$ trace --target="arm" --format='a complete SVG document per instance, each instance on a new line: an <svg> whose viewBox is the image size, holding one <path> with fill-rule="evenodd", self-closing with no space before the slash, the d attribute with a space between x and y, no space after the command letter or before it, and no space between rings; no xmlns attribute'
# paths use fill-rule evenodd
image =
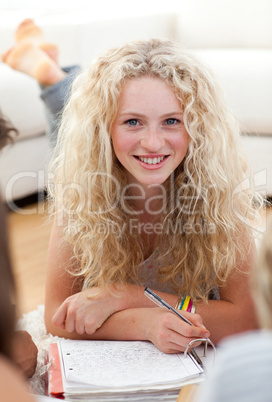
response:
<svg viewBox="0 0 272 402"><path fill-rule="evenodd" d="M112 339L135 340L149 340L165 352L183 351L189 341L197 337L209 336L209 332L203 327L201 318L197 315L187 313L194 326L190 326L166 310L154 307L154 303L144 296L144 288L133 285L119 286L112 295L107 289L97 295L97 289L89 289L81 291L82 283L67 272L67 267L72 268L71 263L72 251L70 246L64 244L62 230L54 223L49 243L48 262L46 277L45 322L48 331L55 335L75 339ZM168 295L174 305L177 300L177 295ZM163 293L159 292L163 298Z"/></svg>
<svg viewBox="0 0 272 402"><path fill-rule="evenodd" d="M13 356L14 360L17 365L22 371L26 377L30 378L34 375L37 363L38 350L29 333L25 331L15 331L13 342Z"/></svg>
<svg viewBox="0 0 272 402"><path fill-rule="evenodd" d="M47 120L49 127L49 137L52 149L56 146L58 128L60 124L62 116L62 111L70 96L72 84L74 80L81 70L79 66L72 66L60 70L60 77L58 82L50 83L42 87L41 98L44 102L45 106Z"/></svg>
<svg viewBox="0 0 272 402"><path fill-rule="evenodd" d="M93 296L94 288L81 292L79 287L72 292L67 292L67 289L71 289L71 280L66 275L66 292L58 291L56 295L58 300L47 322L48 329L54 334L71 338L106 339L140 339L150 340L157 345L163 343L162 339L170 335L166 328L170 330L172 337L176 331L183 337L175 341L185 346L189 342L188 338L207 336L207 330L201 326L201 318L190 313L189 319L195 324L193 335L183 322L173 322L173 315L163 310L154 309L154 304L144 296L143 288L128 284L118 289L119 298L106 291L99 296ZM207 304L200 302L197 306L196 312L202 317L204 324L211 332L211 339L216 343L225 336L257 327L257 322L248 284L248 273L254 250L252 245L246 261L233 271L224 287L220 291L221 301L211 301ZM176 295L159 292L157 293L171 305L175 306L177 299ZM60 274L56 265L54 269L54 256L48 269L52 272L53 283L57 281ZM53 245L57 244L53 234ZM64 265L60 261L56 261L57 265ZM57 251L58 259L62 254ZM61 281L62 287L65 281ZM172 321L170 326L168 320Z"/></svg>
<svg viewBox="0 0 272 402"><path fill-rule="evenodd" d="M236 334L240 332L256 329L258 328L258 322L256 312L251 293L250 284L250 272L256 249L254 241L250 241L246 240L248 244L248 251L246 259L239 263L230 275L224 287L220 288L220 301L213 300L209 301L208 305L201 303L197 304L196 312L201 315L205 326L210 330L213 342L217 343L226 336Z"/></svg>
<svg viewBox="0 0 272 402"><path fill-rule="evenodd" d="M21 402L35 402L34 398L28 391L28 386L23 377L21 372L9 361L7 359L0 355L0 383L1 397L1 401L16 402L20 401Z"/></svg>

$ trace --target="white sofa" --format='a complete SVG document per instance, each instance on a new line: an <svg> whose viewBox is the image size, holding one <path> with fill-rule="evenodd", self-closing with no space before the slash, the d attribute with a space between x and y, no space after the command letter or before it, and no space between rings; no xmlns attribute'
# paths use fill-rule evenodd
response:
<svg viewBox="0 0 272 402"><path fill-rule="evenodd" d="M180 0L180 9L172 13L161 13L131 17L108 19L82 12L65 14L61 16L47 13L36 18L36 22L43 27L48 39L58 44L61 50L60 61L61 65L80 64L84 67L100 54L110 47L122 44L129 40L154 37L175 38L200 58L213 70L224 89L229 103L240 122L246 135L241 136L252 163L253 169L252 181L258 191L265 195L272 196L272 28L272 2L268 0L260 0L255 8L255 2L244 0L237 1L233 0L219 2L214 0ZM0 183L4 197L10 202L44 189L46 170L50 153L48 140L46 134L46 121L42 102L39 97L40 89L34 80L10 69L5 64L0 64L0 108L19 131L19 135L14 145L3 150L0 159ZM14 25L10 23L0 30L1 39L0 52L4 51L14 43L13 35Z"/></svg>

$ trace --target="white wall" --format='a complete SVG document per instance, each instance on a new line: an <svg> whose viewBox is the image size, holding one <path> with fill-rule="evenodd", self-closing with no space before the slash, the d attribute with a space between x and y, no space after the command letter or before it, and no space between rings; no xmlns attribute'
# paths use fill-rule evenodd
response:
<svg viewBox="0 0 272 402"><path fill-rule="evenodd" d="M76 18L76 13L85 10L87 19L119 18L125 16L135 16L155 13L180 13L181 15L194 15L196 22L200 22L201 26L205 20L208 31L211 24L217 31L217 36L220 36L222 31L221 22L229 21L229 34L232 35L232 26L238 22L241 27L252 21L254 18L266 20L271 18L271 14L272 0L266 0L190 0L100 0L45 0L41 3L36 0L1 0L0 5L0 26L11 23L15 26L19 17L35 17L46 14L58 14L59 18L68 13L73 13ZM253 23L252 32L256 28ZM186 24L186 18L183 22ZM242 28L241 35L243 35Z"/></svg>
<svg viewBox="0 0 272 402"><path fill-rule="evenodd" d="M181 4L180 0L138 0L134 1L122 0L77 0L73 1L69 0L44 0L43 4L38 4L37 0L1 0L0 7L0 22L7 23L3 17L7 17L9 12L11 12L10 16L13 20L13 25L19 14L20 15L24 14L32 17L36 17L42 14L54 14L58 13L61 19L61 16L73 12L76 16L76 13L86 9L86 16L90 19L119 18L125 16L136 16L146 14L169 12L175 12L179 10Z"/></svg>

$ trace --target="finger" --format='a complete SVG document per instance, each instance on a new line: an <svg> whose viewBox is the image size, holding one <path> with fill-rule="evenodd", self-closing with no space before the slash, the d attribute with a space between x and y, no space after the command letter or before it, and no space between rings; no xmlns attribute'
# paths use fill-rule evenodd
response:
<svg viewBox="0 0 272 402"><path fill-rule="evenodd" d="M169 316L164 319L165 323L168 328L182 335L187 338L205 338L210 336L210 335L209 331L205 328L203 324L200 324L200 326L190 325L180 319L172 314L169 315Z"/></svg>
<svg viewBox="0 0 272 402"><path fill-rule="evenodd" d="M196 338L189 338L184 335L184 334L179 332L174 329L173 330L166 327L162 327L158 332L157 335L157 339L155 340L156 344L158 344L160 349L167 353L169 353L170 350L178 352L183 352L186 348L188 344L191 340Z"/></svg>
<svg viewBox="0 0 272 402"><path fill-rule="evenodd" d="M168 354L172 354L181 353L185 351L180 347L178 345L172 344L170 344L164 347L159 347L160 350L164 353Z"/></svg>
<svg viewBox="0 0 272 402"><path fill-rule="evenodd" d="M76 320L75 325L76 332L81 335L85 333L86 331L85 332L85 327L83 322L79 320Z"/></svg>
<svg viewBox="0 0 272 402"><path fill-rule="evenodd" d="M97 329L99 329L103 323L101 323L97 321L92 317L86 317L85 324L85 328L86 334L91 335L95 333Z"/></svg>
<svg viewBox="0 0 272 402"><path fill-rule="evenodd" d="M184 352L190 342L194 341L192 346L190 347L189 347L188 351L191 351L191 349L201 345L202 344L202 340L198 341L197 342L198 338L187 338L180 336L178 337L173 337L173 338L169 344L168 348L174 351L175 349L176 353L180 352Z"/></svg>
<svg viewBox="0 0 272 402"><path fill-rule="evenodd" d="M191 339L198 338L206 338L210 336L210 332L203 326L200 327L191 326L188 328L186 327L182 334L188 338L193 338Z"/></svg>
<svg viewBox="0 0 272 402"><path fill-rule="evenodd" d="M203 326L203 322L202 318L199 314L186 312L187 311L182 311L182 315L186 318L195 326Z"/></svg>
<svg viewBox="0 0 272 402"><path fill-rule="evenodd" d="M66 318L65 325L65 329L67 332L71 332L70 333L75 331L75 323L74 319L70 318L68 318L70 319Z"/></svg>
<svg viewBox="0 0 272 402"><path fill-rule="evenodd" d="M63 329L65 328L65 324L67 312L67 307L65 303L63 303L58 309L54 315L52 319L53 324L57 326L62 328Z"/></svg>
<svg viewBox="0 0 272 402"><path fill-rule="evenodd" d="M196 341L196 340L201 337L187 337L178 333L174 331L172 331L170 335L169 340L172 346L172 349L174 349L180 352L183 352L191 341ZM203 342L201 341L197 342L194 342L194 347L198 346Z"/></svg>
<svg viewBox="0 0 272 402"><path fill-rule="evenodd" d="M73 315L75 327L76 332L81 335L85 333L88 334L89 334L88 327L89 323L87 322L89 321L88 316L85 310L80 309L76 309L73 313L71 312ZM93 330L90 334L94 332Z"/></svg>
<svg viewBox="0 0 272 402"><path fill-rule="evenodd" d="M186 328L184 335L185 335L189 338L206 338L210 336L210 332L203 326L205 325L200 325L202 326L190 326L190 328Z"/></svg>
<svg viewBox="0 0 272 402"><path fill-rule="evenodd" d="M170 341L166 344L161 344L159 347L159 349L163 351L165 353L170 353L168 354L175 353L183 353L185 350L187 346L187 345L185 345ZM192 348L201 345L202 342L198 342L194 343L193 347L189 348L188 352L189 351L190 352ZM188 344L190 340L187 339L187 344Z"/></svg>
<svg viewBox="0 0 272 402"><path fill-rule="evenodd" d="M188 318L192 324L196 327L200 328L202 332L197 336L201 337L209 337L210 335L210 331L204 326L202 318L199 314L195 314L186 312L184 312L184 316L186 313L186 318Z"/></svg>
<svg viewBox="0 0 272 402"><path fill-rule="evenodd" d="M193 349L203 344L204 343L200 340L201 341L195 341L198 339L194 339L195 343L194 341L192 345L188 347L187 352L191 352L192 350ZM189 341L187 347L189 344L192 340L190 342Z"/></svg>
<svg viewBox="0 0 272 402"><path fill-rule="evenodd" d="M68 309L65 321L65 329L66 331L72 333L70 332L76 331L76 318L74 313L70 312Z"/></svg>

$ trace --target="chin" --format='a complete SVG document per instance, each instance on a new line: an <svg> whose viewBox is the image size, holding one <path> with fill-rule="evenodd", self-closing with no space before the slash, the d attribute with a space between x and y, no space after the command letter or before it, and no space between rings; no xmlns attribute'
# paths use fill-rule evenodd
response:
<svg viewBox="0 0 272 402"><path fill-rule="evenodd" d="M163 179L165 178L161 179L157 179L149 180L138 181L139 184L145 187L150 186L162 186L166 183L167 179Z"/></svg>

